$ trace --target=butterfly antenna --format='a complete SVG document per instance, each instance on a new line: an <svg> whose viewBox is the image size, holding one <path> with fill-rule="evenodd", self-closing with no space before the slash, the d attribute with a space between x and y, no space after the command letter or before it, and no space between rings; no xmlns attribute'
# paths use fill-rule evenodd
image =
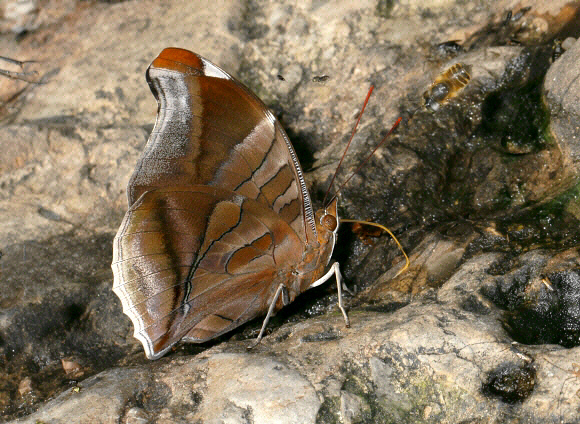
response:
<svg viewBox="0 0 580 424"><path fill-rule="evenodd" d="M338 194L345 186L362 168L370 159L374 154L384 143L387 139L394 131L398 126L402 120L400 116L395 123L389 131L381 141L369 155L362 162L346 181L339 187L333 197L328 202L323 204L329 204L336 198Z"/></svg>
<svg viewBox="0 0 580 424"><path fill-rule="evenodd" d="M350 146L355 134L367 104L374 89L374 86L371 85L359 114L356 122L354 126L349 140L333 176L327 190L323 201L323 205L327 205L326 200L329 194L332 187L334 181L337 175L343 161ZM336 197L336 193L332 198Z"/></svg>
<svg viewBox="0 0 580 424"><path fill-rule="evenodd" d="M347 219L341 218L340 221L342 223L358 223L364 225L373 226L379 228L390 235L390 236L395 242L405 258L405 264L397 273L393 278L397 277L410 267L410 262L409 258L401 244L394 234L386 227L380 224L372 222L351 219Z"/></svg>

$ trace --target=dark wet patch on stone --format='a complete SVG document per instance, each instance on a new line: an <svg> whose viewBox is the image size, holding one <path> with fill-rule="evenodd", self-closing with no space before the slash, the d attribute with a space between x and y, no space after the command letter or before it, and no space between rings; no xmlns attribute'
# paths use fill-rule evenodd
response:
<svg viewBox="0 0 580 424"><path fill-rule="evenodd" d="M148 385L145 389L137 394L131 402L131 406L135 406L141 408L146 411L151 415L157 414L161 409L167 406L172 394L170 387L163 383L157 382Z"/></svg>
<svg viewBox="0 0 580 424"><path fill-rule="evenodd" d="M337 397L325 397L316 417L316 423L333 424L337 424L341 423L340 414L340 399Z"/></svg>
<svg viewBox="0 0 580 424"><path fill-rule="evenodd" d="M323 332L317 333L315 334L307 335L301 338L301 341L306 342L315 342L328 341L337 340L342 338L340 335L333 331L325 331Z"/></svg>
<svg viewBox="0 0 580 424"><path fill-rule="evenodd" d="M484 384L482 389L485 394L498 397L507 403L514 403L523 401L531 394L535 386L536 378L536 371L533 364L519 365L512 363L504 363L489 373L487 380Z"/></svg>
<svg viewBox="0 0 580 424"><path fill-rule="evenodd" d="M110 270L112 235L102 235L90 238L82 238L70 233L41 242L31 242L6 247L2 273L4 288L1 297L2 313L5 324L0 329L0 373L5 376L4 384L0 385L0 392L8 393L11 403L0 405L5 416L18 415L33 412L36 404L59 391L68 388L73 381L66 375L60 360L67 357L75 357L85 372L85 378L115 364L131 351L130 322L125 319L111 289L112 277ZM31 376L34 397L28 402L22 402L17 392L18 383Z"/></svg>
<svg viewBox="0 0 580 424"><path fill-rule="evenodd" d="M488 315L492 310L486 305L485 305L479 297L473 294L471 294L464 299L461 303L461 306L463 310L474 313L478 315Z"/></svg>
<svg viewBox="0 0 580 424"><path fill-rule="evenodd" d="M388 302L390 303L378 304L373 304L366 306L360 308L365 311L383 313L391 313L409 304L409 302Z"/></svg>
<svg viewBox="0 0 580 424"><path fill-rule="evenodd" d="M551 273L543 277L542 272L545 259L539 255L526 257L525 263L521 264L515 271L496 278L494 284L482 287L481 292L499 307L506 311L504 325L514 340L526 344L559 344L564 347L570 348L580 345L580 270L576 269Z"/></svg>
<svg viewBox="0 0 580 424"><path fill-rule="evenodd" d="M526 344L559 344L564 347L569 348L580 346L580 270L575 270L551 274L544 283L544 288L534 295L524 299L516 309L508 314L506 324L507 328L514 340Z"/></svg>

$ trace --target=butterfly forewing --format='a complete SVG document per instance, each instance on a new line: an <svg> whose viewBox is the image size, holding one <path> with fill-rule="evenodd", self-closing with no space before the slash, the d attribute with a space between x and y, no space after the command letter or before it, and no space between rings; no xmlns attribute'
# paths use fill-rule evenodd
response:
<svg viewBox="0 0 580 424"><path fill-rule="evenodd" d="M128 186L129 209L114 241L114 290L121 300L125 312L133 321L136 337L143 343L148 358L158 358L181 339L196 341L208 340L266 312L279 284L290 280L294 268L303 261L306 251L317 239L310 202L295 154L283 130L263 103L242 85L214 65L193 53L178 49L165 49L148 69L147 79L159 105L156 124Z"/></svg>
<svg viewBox="0 0 580 424"><path fill-rule="evenodd" d="M181 49L168 48L164 50L148 69L147 80L159 103L157 120L144 152L129 183L128 193L130 205L137 200L142 193L157 187L208 185L224 188L264 203L289 219L293 227L306 242L315 234L312 209L300 167L292 147L282 129L266 106L244 86L216 66L199 56ZM286 183L284 192L268 190L274 180Z"/></svg>

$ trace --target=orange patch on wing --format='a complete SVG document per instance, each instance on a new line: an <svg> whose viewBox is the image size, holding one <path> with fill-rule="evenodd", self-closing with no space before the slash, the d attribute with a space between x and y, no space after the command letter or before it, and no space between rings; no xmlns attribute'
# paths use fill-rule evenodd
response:
<svg viewBox="0 0 580 424"><path fill-rule="evenodd" d="M248 265L248 263L262 255L263 251L257 249L251 246L247 246L237 250L228 260L227 267L227 272L231 274L236 274L238 270Z"/></svg>
<svg viewBox="0 0 580 424"><path fill-rule="evenodd" d="M252 242L252 246L257 249L264 251L268 251L272 245L273 241L272 237L270 233L266 233L261 237L257 239Z"/></svg>

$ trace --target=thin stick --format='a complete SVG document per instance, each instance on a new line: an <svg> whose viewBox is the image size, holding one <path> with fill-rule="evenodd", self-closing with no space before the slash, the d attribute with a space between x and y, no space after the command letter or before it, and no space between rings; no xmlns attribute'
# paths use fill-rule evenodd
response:
<svg viewBox="0 0 580 424"><path fill-rule="evenodd" d="M349 140L333 176L329 185L322 204L326 205L326 199L332 187L334 181L348 150L350 146L359 124L362 117L364 111L372 93L374 86L371 85L364 102L360 114L359 112L358 118L354 126Z"/></svg>
<svg viewBox="0 0 580 424"><path fill-rule="evenodd" d="M34 62L32 61L20 61L10 58L2 56L0 56L0 60L17 65L22 68L24 64Z"/></svg>
<svg viewBox="0 0 580 424"><path fill-rule="evenodd" d="M2 61L16 65L22 69L22 72L8 71L10 70L0 69L0 74L9 78L22 80L28 82L35 82L30 78L27 77L37 76L38 72L35 71L27 72L24 71L24 65L31 63L36 63L36 61L21 61L14 59L8 57L0 56L0 61Z"/></svg>
<svg viewBox="0 0 580 424"><path fill-rule="evenodd" d="M350 219L342 219L341 217L340 222L343 223L343 222L350 223L357 223L377 227L388 233L398 246L405 258L406 262L405 266L396 274L394 278L398 276L403 272L408 269L410 265L410 261L405 251L400 243L393 233L386 227L380 224L372 222L358 220Z"/></svg>
<svg viewBox="0 0 580 424"><path fill-rule="evenodd" d="M39 74L35 71L29 72L17 72L0 69L0 75L2 75L12 79L17 79L22 80L28 82L32 82L26 77L32 76L36 76Z"/></svg>

